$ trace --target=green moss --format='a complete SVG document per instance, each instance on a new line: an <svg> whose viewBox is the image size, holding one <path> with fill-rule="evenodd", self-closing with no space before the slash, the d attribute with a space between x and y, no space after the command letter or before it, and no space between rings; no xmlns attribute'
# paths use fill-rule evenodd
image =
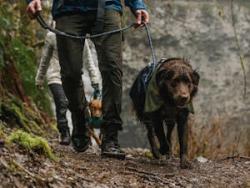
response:
<svg viewBox="0 0 250 188"><path fill-rule="evenodd" d="M50 125L51 129L57 133L59 133L57 126L57 125L56 121L53 121Z"/></svg>
<svg viewBox="0 0 250 188"><path fill-rule="evenodd" d="M0 72L4 66L4 46L3 48L1 37L0 38Z"/></svg>
<svg viewBox="0 0 250 188"><path fill-rule="evenodd" d="M51 148L48 143L44 138L30 134L21 130L18 130L14 132L7 138L7 143L16 143L25 149L29 151L32 151L43 154L44 155L50 159L56 161L58 161L58 159L53 153Z"/></svg>
<svg viewBox="0 0 250 188"><path fill-rule="evenodd" d="M6 136L6 134L4 132L4 126L2 121L0 121L0 140L5 140Z"/></svg>
<svg viewBox="0 0 250 188"><path fill-rule="evenodd" d="M37 134L42 135L44 134L44 132L36 122L30 118L28 120L26 113L25 115L25 111L27 114L27 111L23 108L22 104L19 103L14 100L10 100L5 102L0 103L0 108L1 116L8 120L5 121L12 121L12 123L16 124L21 128L28 132Z"/></svg>
<svg viewBox="0 0 250 188"><path fill-rule="evenodd" d="M147 151L144 153L145 157L146 157L150 159L153 159L154 158L152 152L148 151Z"/></svg>
<svg viewBox="0 0 250 188"><path fill-rule="evenodd" d="M35 85L35 76L37 68L37 60L36 53L37 49L33 47L30 47L36 40L34 33L38 33L29 30L27 26L30 22L28 18L22 14L25 10L26 4L23 2L18 2L14 5L4 1L0 1L1 5L0 10L0 75L4 68L8 63L14 63L20 77L26 95L30 97L34 101L38 108L44 111L50 115L52 115L52 112L47 88L43 91L38 90ZM3 79L8 80L14 79L7 76ZM13 9L16 5L17 9ZM37 30L39 28L34 28Z"/></svg>
<svg viewBox="0 0 250 188"><path fill-rule="evenodd" d="M52 114L51 107L49 99L48 90L48 88L46 88L42 91L37 89L35 85L35 78L37 67L36 59L37 61L37 59L34 52L34 49L29 48L22 42L20 38L16 38L12 40L11 39L10 48L11 55L16 63L16 67L18 71L20 74L24 88L26 94L31 97L38 106L49 114Z"/></svg>

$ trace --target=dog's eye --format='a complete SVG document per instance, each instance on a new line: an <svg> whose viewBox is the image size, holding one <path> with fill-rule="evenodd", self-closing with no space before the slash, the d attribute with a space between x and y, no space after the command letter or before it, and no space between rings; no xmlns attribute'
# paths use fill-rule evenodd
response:
<svg viewBox="0 0 250 188"><path fill-rule="evenodd" d="M171 85L173 88L177 86L177 82L175 81L171 83Z"/></svg>

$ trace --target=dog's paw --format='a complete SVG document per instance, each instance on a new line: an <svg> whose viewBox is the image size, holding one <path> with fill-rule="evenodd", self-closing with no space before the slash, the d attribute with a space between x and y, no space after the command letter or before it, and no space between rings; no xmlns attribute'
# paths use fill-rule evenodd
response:
<svg viewBox="0 0 250 188"><path fill-rule="evenodd" d="M160 159L161 157L161 155L158 149L152 149L152 153L154 158L156 159Z"/></svg>
<svg viewBox="0 0 250 188"><path fill-rule="evenodd" d="M189 160L185 157L182 157L180 163L180 167L183 169L192 169L193 167L190 161L187 161Z"/></svg>

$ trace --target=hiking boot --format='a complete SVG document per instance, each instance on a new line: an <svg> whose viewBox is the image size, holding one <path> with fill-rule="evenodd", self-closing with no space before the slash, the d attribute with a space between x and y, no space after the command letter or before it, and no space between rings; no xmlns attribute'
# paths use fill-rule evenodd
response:
<svg viewBox="0 0 250 188"><path fill-rule="evenodd" d="M88 129L86 125L86 122L84 112L80 113L82 112L74 113L73 111L72 116L73 129L72 136L72 144L75 151L79 152L83 152L87 150L89 146L91 141L90 138Z"/></svg>
<svg viewBox="0 0 250 188"><path fill-rule="evenodd" d="M79 152L83 152L87 150L88 149L91 142L90 137L85 135L78 135L76 136L72 136L72 144L75 151Z"/></svg>
<svg viewBox="0 0 250 188"><path fill-rule="evenodd" d="M124 151L121 150L119 145L113 142L111 142L105 143L105 141L102 145L101 156L104 157L108 157L113 158L120 159L124 160L126 155Z"/></svg>
<svg viewBox="0 0 250 188"><path fill-rule="evenodd" d="M69 145L71 140L70 135L69 129L67 129L60 132L60 139L59 143L62 145Z"/></svg>
<svg viewBox="0 0 250 188"><path fill-rule="evenodd" d="M83 125L79 126L73 126L72 139L72 144L75 151L79 152L83 152L87 150L91 142L91 141L88 129L84 123Z"/></svg>
<svg viewBox="0 0 250 188"><path fill-rule="evenodd" d="M125 159L125 153L121 150L119 145L118 142L118 130L114 127L109 126L109 127L104 130L103 131L103 137L101 149L101 156L106 157L108 157L120 159Z"/></svg>

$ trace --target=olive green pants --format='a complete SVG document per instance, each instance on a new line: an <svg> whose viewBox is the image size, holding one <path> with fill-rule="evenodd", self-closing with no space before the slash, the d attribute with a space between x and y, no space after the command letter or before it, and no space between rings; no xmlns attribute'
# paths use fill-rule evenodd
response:
<svg viewBox="0 0 250 188"><path fill-rule="evenodd" d="M103 106L103 113L104 127L113 127L118 130L122 128L122 121L120 117L121 109L122 85L122 33L115 33L117 34L108 35L93 39L97 51L99 68L102 76L102 82L103 88L102 92ZM82 74L83 58L84 60L83 54L84 40L75 39L57 36L57 42L59 59L61 68L62 84L69 102L69 108L72 113L80 114L78 113L83 112L87 104L84 92L84 89L81 76ZM75 14L62 16L56 19L56 28L67 33L79 35L85 35L93 30L96 17L96 12L88 12L84 14ZM103 32L121 28L121 14L113 10L108 10L105 12Z"/></svg>

